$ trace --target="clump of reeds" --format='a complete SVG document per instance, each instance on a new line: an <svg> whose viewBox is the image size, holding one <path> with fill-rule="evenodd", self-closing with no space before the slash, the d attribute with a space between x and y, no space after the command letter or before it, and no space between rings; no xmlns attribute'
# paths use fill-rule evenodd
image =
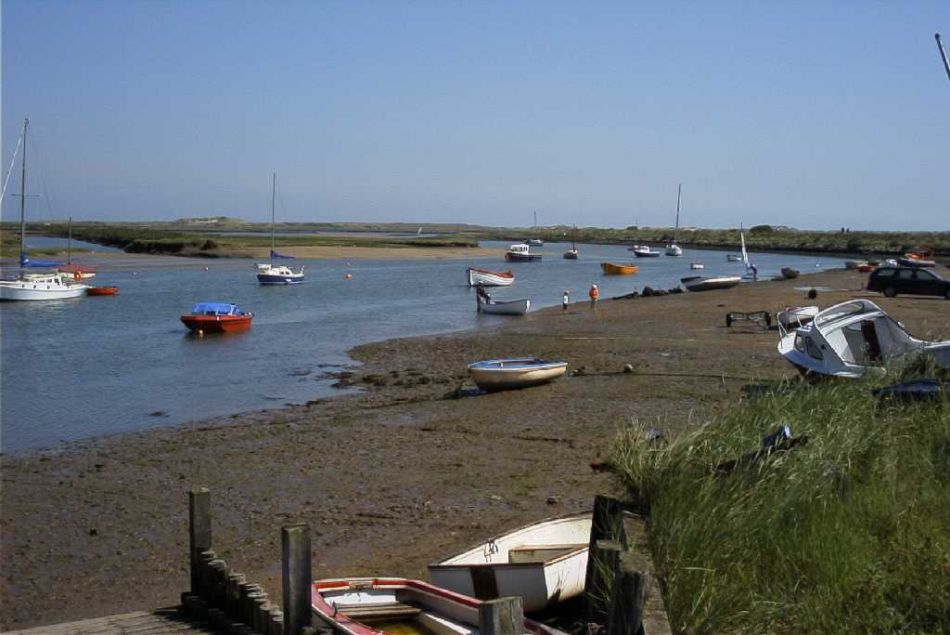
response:
<svg viewBox="0 0 950 635"><path fill-rule="evenodd" d="M611 464L634 498L650 508L651 548L666 591L667 605L675 630L691 633L734 632L950 632L950 403L881 405L871 395L871 380L794 386L739 403L711 421L666 443L648 442L636 423L620 433ZM761 448L761 440L782 424L790 425L794 436L808 436L808 442L788 451L761 455L726 472L716 467Z"/></svg>

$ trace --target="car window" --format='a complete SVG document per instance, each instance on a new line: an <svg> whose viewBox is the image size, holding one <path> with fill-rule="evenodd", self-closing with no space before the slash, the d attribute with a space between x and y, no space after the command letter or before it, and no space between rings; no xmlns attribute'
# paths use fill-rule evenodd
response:
<svg viewBox="0 0 950 635"><path fill-rule="evenodd" d="M915 271L912 269L903 269L898 271L898 280L910 280L913 278Z"/></svg>
<svg viewBox="0 0 950 635"><path fill-rule="evenodd" d="M885 268L883 269L879 269L874 272L874 278L890 278L895 274L896 270L894 269Z"/></svg>
<svg viewBox="0 0 950 635"><path fill-rule="evenodd" d="M928 271L921 270L917 272L917 279L927 281L932 281L937 278L932 272Z"/></svg>

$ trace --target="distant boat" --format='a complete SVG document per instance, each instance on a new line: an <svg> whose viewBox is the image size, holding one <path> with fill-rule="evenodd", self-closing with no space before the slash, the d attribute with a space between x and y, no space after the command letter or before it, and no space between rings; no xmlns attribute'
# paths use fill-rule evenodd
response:
<svg viewBox="0 0 950 635"><path fill-rule="evenodd" d="M681 183L678 187L676 214L676 219L673 238L667 245L665 251L666 255L677 257L682 255L682 248L676 244L678 230L680 210L681 192Z"/></svg>
<svg viewBox="0 0 950 635"><path fill-rule="evenodd" d="M934 260L917 257L909 257L905 256L896 258L897 264L905 267L926 268L936 267L936 263Z"/></svg>
<svg viewBox="0 0 950 635"><path fill-rule="evenodd" d="M662 254L658 251L652 250L650 246L646 245L635 245L628 249L633 252L635 256L639 258L650 257L658 257Z"/></svg>
<svg viewBox="0 0 950 635"><path fill-rule="evenodd" d="M800 271L796 269L789 267L783 267L780 271L783 278L788 279L792 279L796 278L800 275Z"/></svg>
<svg viewBox="0 0 950 635"><path fill-rule="evenodd" d="M573 229L572 238L572 246L570 250L564 252L563 257L565 259L569 259L578 260L579 253L576 247L576 224Z"/></svg>
<svg viewBox="0 0 950 635"><path fill-rule="evenodd" d="M691 270L703 270L705 266L701 263L691 263L690 266Z"/></svg>
<svg viewBox="0 0 950 635"><path fill-rule="evenodd" d="M712 277L694 276L682 278L681 282L688 291L695 292L729 288L733 287L741 283L741 276L716 276Z"/></svg>
<svg viewBox="0 0 950 635"><path fill-rule="evenodd" d="M534 238L536 239L529 239L527 242L528 245L533 246L543 246L544 244L543 240Z"/></svg>
<svg viewBox="0 0 950 635"><path fill-rule="evenodd" d="M190 314L182 315L180 319L185 326L194 332L205 333L220 333L243 332L250 328L253 315L252 313L239 310L236 305L227 303L202 302L194 305Z"/></svg>
<svg viewBox="0 0 950 635"><path fill-rule="evenodd" d="M17 148L22 147L21 163L20 204L20 270L16 280L0 280L0 300L17 301L36 301L69 299L84 296L88 285L81 284L81 273L65 274L57 272L28 273L23 270L30 267L59 267L63 263L48 261L31 261L26 252L25 236L26 164L26 143L29 120L25 118L21 136Z"/></svg>
<svg viewBox="0 0 950 635"><path fill-rule="evenodd" d="M275 251L275 207L276 185L276 172L272 176L272 205L271 224L272 228L271 235L270 262L256 265L257 269L257 278L259 283L268 285L301 283L304 278L303 266L296 271L285 265L274 265L274 258L292 258L292 257L279 254Z"/></svg>
<svg viewBox="0 0 950 635"><path fill-rule="evenodd" d="M476 635L495 631L488 625L479 624L483 601L421 581L395 577L376 577L320 580L313 583L311 589L311 608L318 621L345 635L385 635L395 633L424 635ZM523 635L565 635L560 631L526 618L520 631Z"/></svg>
<svg viewBox="0 0 950 635"><path fill-rule="evenodd" d="M742 256L734 254L727 254L726 258L728 262L742 262Z"/></svg>
<svg viewBox="0 0 950 635"><path fill-rule="evenodd" d="M540 611L552 604L570 599L583 593L588 559L588 550L592 519L591 513L581 513L538 522L492 538L469 549L428 566L429 577L435 585L463 594L483 599L513 596L521 596L525 612Z"/></svg>
<svg viewBox="0 0 950 635"><path fill-rule="evenodd" d="M90 287L86 289L86 294L90 296L110 296L118 294L118 287L112 286L96 286L94 287Z"/></svg>
<svg viewBox="0 0 950 635"><path fill-rule="evenodd" d="M505 255L506 261L513 262L518 262L539 261L543 258L541 254L531 254L529 245L523 243L510 245Z"/></svg>
<svg viewBox="0 0 950 635"><path fill-rule="evenodd" d="M858 270L861 266L869 264L865 261L861 260L846 260L845 263L845 268L851 270Z"/></svg>
<svg viewBox="0 0 950 635"><path fill-rule="evenodd" d="M480 389L488 391L525 388L542 384L555 380L565 373L568 363L564 361L550 361L537 358L511 358L480 361L469 365L468 368L473 380Z"/></svg>
<svg viewBox="0 0 950 635"><path fill-rule="evenodd" d="M630 275L635 274L638 270L638 266L634 265L627 265L604 262L601 265L602 272L606 275Z"/></svg>
<svg viewBox="0 0 950 635"><path fill-rule="evenodd" d="M487 270L470 267L467 270L467 274L469 286L510 286L514 281L514 273L510 271L500 272L495 272Z"/></svg>

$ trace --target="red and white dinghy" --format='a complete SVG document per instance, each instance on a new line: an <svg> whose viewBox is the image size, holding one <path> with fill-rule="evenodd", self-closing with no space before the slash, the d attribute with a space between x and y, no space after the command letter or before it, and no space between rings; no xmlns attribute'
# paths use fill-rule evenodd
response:
<svg viewBox="0 0 950 635"><path fill-rule="evenodd" d="M468 282L470 286L510 286L514 281L514 273L510 271L500 272L495 272L487 270L471 267L467 268Z"/></svg>
<svg viewBox="0 0 950 635"><path fill-rule="evenodd" d="M355 635L384 635L391 632L449 635L476 635L483 632L479 625L480 608L483 601L440 588L421 581L395 577L391 578L358 578L321 580L313 583L311 589L311 605L318 618L332 626L335 631ZM562 632L525 618L523 635L564 635Z"/></svg>

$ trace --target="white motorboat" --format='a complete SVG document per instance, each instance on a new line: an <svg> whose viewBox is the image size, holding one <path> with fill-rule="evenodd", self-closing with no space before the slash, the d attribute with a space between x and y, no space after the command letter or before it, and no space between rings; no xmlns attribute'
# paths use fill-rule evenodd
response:
<svg viewBox="0 0 950 635"><path fill-rule="evenodd" d="M523 388L538 385L552 381L563 375L566 371L568 363L564 361L550 361L537 358L511 358L507 359L484 360L470 364L468 368L472 378L476 385L483 390L492 391Z"/></svg>
<svg viewBox="0 0 950 635"><path fill-rule="evenodd" d="M740 276L693 276L689 277L681 278L681 283L688 291L695 292L729 288L733 287L739 284L742 280Z"/></svg>
<svg viewBox="0 0 950 635"><path fill-rule="evenodd" d="M784 329L795 328L802 326L812 321L819 312L818 306L790 306L781 311L777 312L776 316L779 325Z"/></svg>
<svg viewBox="0 0 950 635"><path fill-rule="evenodd" d="M676 218L673 239L666 245L665 252L666 256L672 256L677 257L682 256L682 248L677 245L676 242L678 231L681 195L681 183L678 187L676 213Z"/></svg>
<svg viewBox="0 0 950 635"><path fill-rule="evenodd" d="M506 261L513 262L521 262L538 261L542 259L542 254L531 253L529 245L523 243L521 244L511 244L505 254Z"/></svg>
<svg viewBox="0 0 950 635"><path fill-rule="evenodd" d="M462 552L428 566L429 577L435 585L463 594L483 599L511 596L522 596L524 611L529 612L539 611L554 603L575 597L584 591L591 523L590 512L542 521L490 539Z"/></svg>
<svg viewBox="0 0 950 635"><path fill-rule="evenodd" d="M25 119L17 148L22 148L21 162L20 197L20 270L15 280L0 280L0 300L15 301L36 301L69 299L84 296L89 285L81 284L82 275L66 274L54 271L31 273L24 271L30 267L55 267L63 265L58 262L39 262L31 261L26 253L25 234L26 166L26 142L29 120Z"/></svg>
<svg viewBox="0 0 950 635"><path fill-rule="evenodd" d="M633 252L635 256L639 258L658 257L662 254L658 251L654 251L649 245L635 245L628 249Z"/></svg>
<svg viewBox="0 0 950 635"><path fill-rule="evenodd" d="M701 263L691 263L690 265L690 269L693 270L704 270L704 265Z"/></svg>
<svg viewBox="0 0 950 635"><path fill-rule="evenodd" d="M497 272L471 267L467 269L468 284L471 286L510 286L514 281L514 273L510 271L501 272Z"/></svg>
<svg viewBox="0 0 950 635"><path fill-rule="evenodd" d="M383 635L395 633L410 633L440 635L475 635L492 632L490 626L480 624L480 611L483 601L416 580L394 577L319 580L311 585L311 606L318 619L331 627L336 632L348 635ZM563 632L525 618L523 626L523 635L564 635Z"/></svg>
<svg viewBox="0 0 950 635"><path fill-rule="evenodd" d="M950 367L950 340L931 342L918 339L909 334L902 325L869 300L857 299L835 305L818 313L811 323L790 332L783 330L777 351L804 375L830 376L852 378L859 377L871 367L882 373L885 364L902 364L922 355L931 356L939 366Z"/></svg>
<svg viewBox="0 0 950 635"><path fill-rule="evenodd" d="M530 308L530 299L521 299L506 301L497 301L489 298L486 302L479 299L478 307L478 311L482 313L501 315L511 315L518 316L526 314Z"/></svg>
<svg viewBox="0 0 950 635"><path fill-rule="evenodd" d="M304 282L304 267L295 270L285 265L274 265L274 258L290 259L294 257L280 254L275 251L275 207L276 185L276 173L272 174L271 237L270 262L256 265L258 283L268 285L283 285Z"/></svg>

